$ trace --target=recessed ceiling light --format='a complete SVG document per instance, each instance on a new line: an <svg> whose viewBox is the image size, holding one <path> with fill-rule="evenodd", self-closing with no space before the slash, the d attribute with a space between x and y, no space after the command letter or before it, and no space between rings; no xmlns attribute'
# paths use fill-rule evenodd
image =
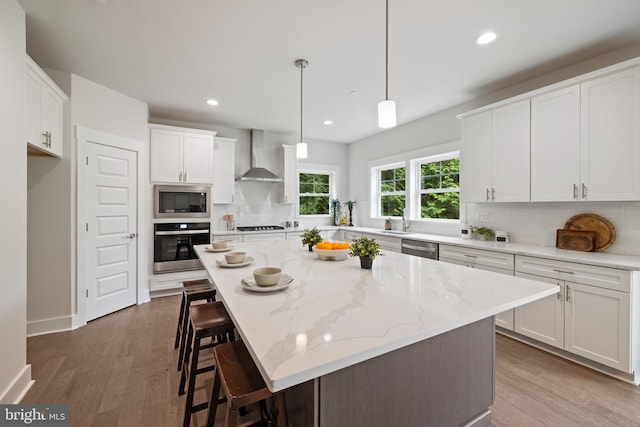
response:
<svg viewBox="0 0 640 427"><path fill-rule="evenodd" d="M328 126L333 124L333 121L331 120L325 120L323 123L323 124Z"/></svg>
<svg viewBox="0 0 640 427"><path fill-rule="evenodd" d="M214 99L210 99L206 101L207 104L213 106L215 106L219 105L218 101L217 101Z"/></svg>
<svg viewBox="0 0 640 427"><path fill-rule="evenodd" d="M490 32L484 32L479 36L475 39L475 43L479 45L483 45L488 44L494 41L497 37L496 33Z"/></svg>

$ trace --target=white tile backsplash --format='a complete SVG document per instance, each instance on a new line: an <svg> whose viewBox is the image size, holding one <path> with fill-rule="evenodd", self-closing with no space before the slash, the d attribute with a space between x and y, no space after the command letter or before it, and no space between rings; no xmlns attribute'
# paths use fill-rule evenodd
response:
<svg viewBox="0 0 640 427"><path fill-rule="evenodd" d="M634 255L640 255L640 202L562 202L558 203L519 203L501 204L497 203L467 204L467 212L468 224L479 225L474 219L477 211L490 212L490 222L482 224L496 230L510 231L510 238L512 242L555 247L556 229L563 228L566 221L574 215L581 213L594 213L602 216L612 223L616 231L616 242L606 251L617 254Z"/></svg>

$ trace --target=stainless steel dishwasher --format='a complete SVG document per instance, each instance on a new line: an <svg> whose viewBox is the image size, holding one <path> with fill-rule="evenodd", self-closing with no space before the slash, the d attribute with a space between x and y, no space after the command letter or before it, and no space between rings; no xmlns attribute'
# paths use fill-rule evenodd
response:
<svg viewBox="0 0 640 427"><path fill-rule="evenodd" d="M404 254L408 254L416 256L438 260L438 245L437 243L406 239L402 239L401 244L401 252Z"/></svg>

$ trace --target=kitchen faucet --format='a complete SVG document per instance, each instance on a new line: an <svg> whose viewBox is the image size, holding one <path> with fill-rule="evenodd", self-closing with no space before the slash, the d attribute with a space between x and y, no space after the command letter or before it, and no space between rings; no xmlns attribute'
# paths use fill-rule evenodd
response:
<svg viewBox="0 0 640 427"><path fill-rule="evenodd" d="M405 232L409 230L410 226L411 225L409 221L405 219L405 216L403 211L402 220L402 231Z"/></svg>

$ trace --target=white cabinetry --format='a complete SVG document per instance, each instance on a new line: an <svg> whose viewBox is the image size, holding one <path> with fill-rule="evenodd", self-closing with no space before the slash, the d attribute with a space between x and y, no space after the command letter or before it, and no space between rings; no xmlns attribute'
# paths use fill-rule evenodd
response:
<svg viewBox="0 0 640 427"><path fill-rule="evenodd" d="M638 338L634 338L632 330L637 322L632 316L631 308L633 281L631 271L522 256L516 256L516 275L532 279L558 284L560 293L515 309L515 332L627 373L633 373L632 358L632 350L637 347Z"/></svg>
<svg viewBox="0 0 640 427"><path fill-rule="evenodd" d="M48 154L57 157L62 157L63 131L63 110L64 103L68 98L64 93L40 68L32 59L26 56L27 131L27 142L28 146L36 149L38 153Z"/></svg>
<svg viewBox="0 0 640 427"><path fill-rule="evenodd" d="M439 244L439 260L445 262L507 275L514 275L514 255L505 253L467 248L463 247ZM495 325L510 330L514 330L514 313L512 309L495 315Z"/></svg>
<svg viewBox="0 0 640 427"><path fill-rule="evenodd" d="M284 153L284 189L283 204L293 204L297 202L298 178L298 167L296 153L296 147L291 145L283 145Z"/></svg>
<svg viewBox="0 0 640 427"><path fill-rule="evenodd" d="M463 182L461 189L461 196L464 202L509 202L530 201L530 101L526 99L462 118L462 137L463 149L461 153L461 175Z"/></svg>
<svg viewBox="0 0 640 427"><path fill-rule="evenodd" d="M213 204L230 204L234 202L235 186L235 145L236 139L219 137L215 137L214 146L213 173L212 200Z"/></svg>
<svg viewBox="0 0 640 427"><path fill-rule="evenodd" d="M532 201L567 201L576 200L609 201L638 200L640 196L640 114L640 68L636 67L533 97L531 101L531 145L532 161L531 173Z"/></svg>
<svg viewBox="0 0 640 427"><path fill-rule="evenodd" d="M363 233L362 236L375 239L380 245L383 250L394 252L401 253L401 239L396 237L391 237L383 236L376 234L371 234Z"/></svg>
<svg viewBox="0 0 640 427"><path fill-rule="evenodd" d="M192 183L212 184L213 180L214 137L216 132L193 129L178 128L166 126L154 125L151 129L151 182Z"/></svg>
<svg viewBox="0 0 640 427"><path fill-rule="evenodd" d="M584 186L583 198L590 201L607 200L611 201L640 199L640 66L630 69L581 83L581 161L582 179Z"/></svg>

